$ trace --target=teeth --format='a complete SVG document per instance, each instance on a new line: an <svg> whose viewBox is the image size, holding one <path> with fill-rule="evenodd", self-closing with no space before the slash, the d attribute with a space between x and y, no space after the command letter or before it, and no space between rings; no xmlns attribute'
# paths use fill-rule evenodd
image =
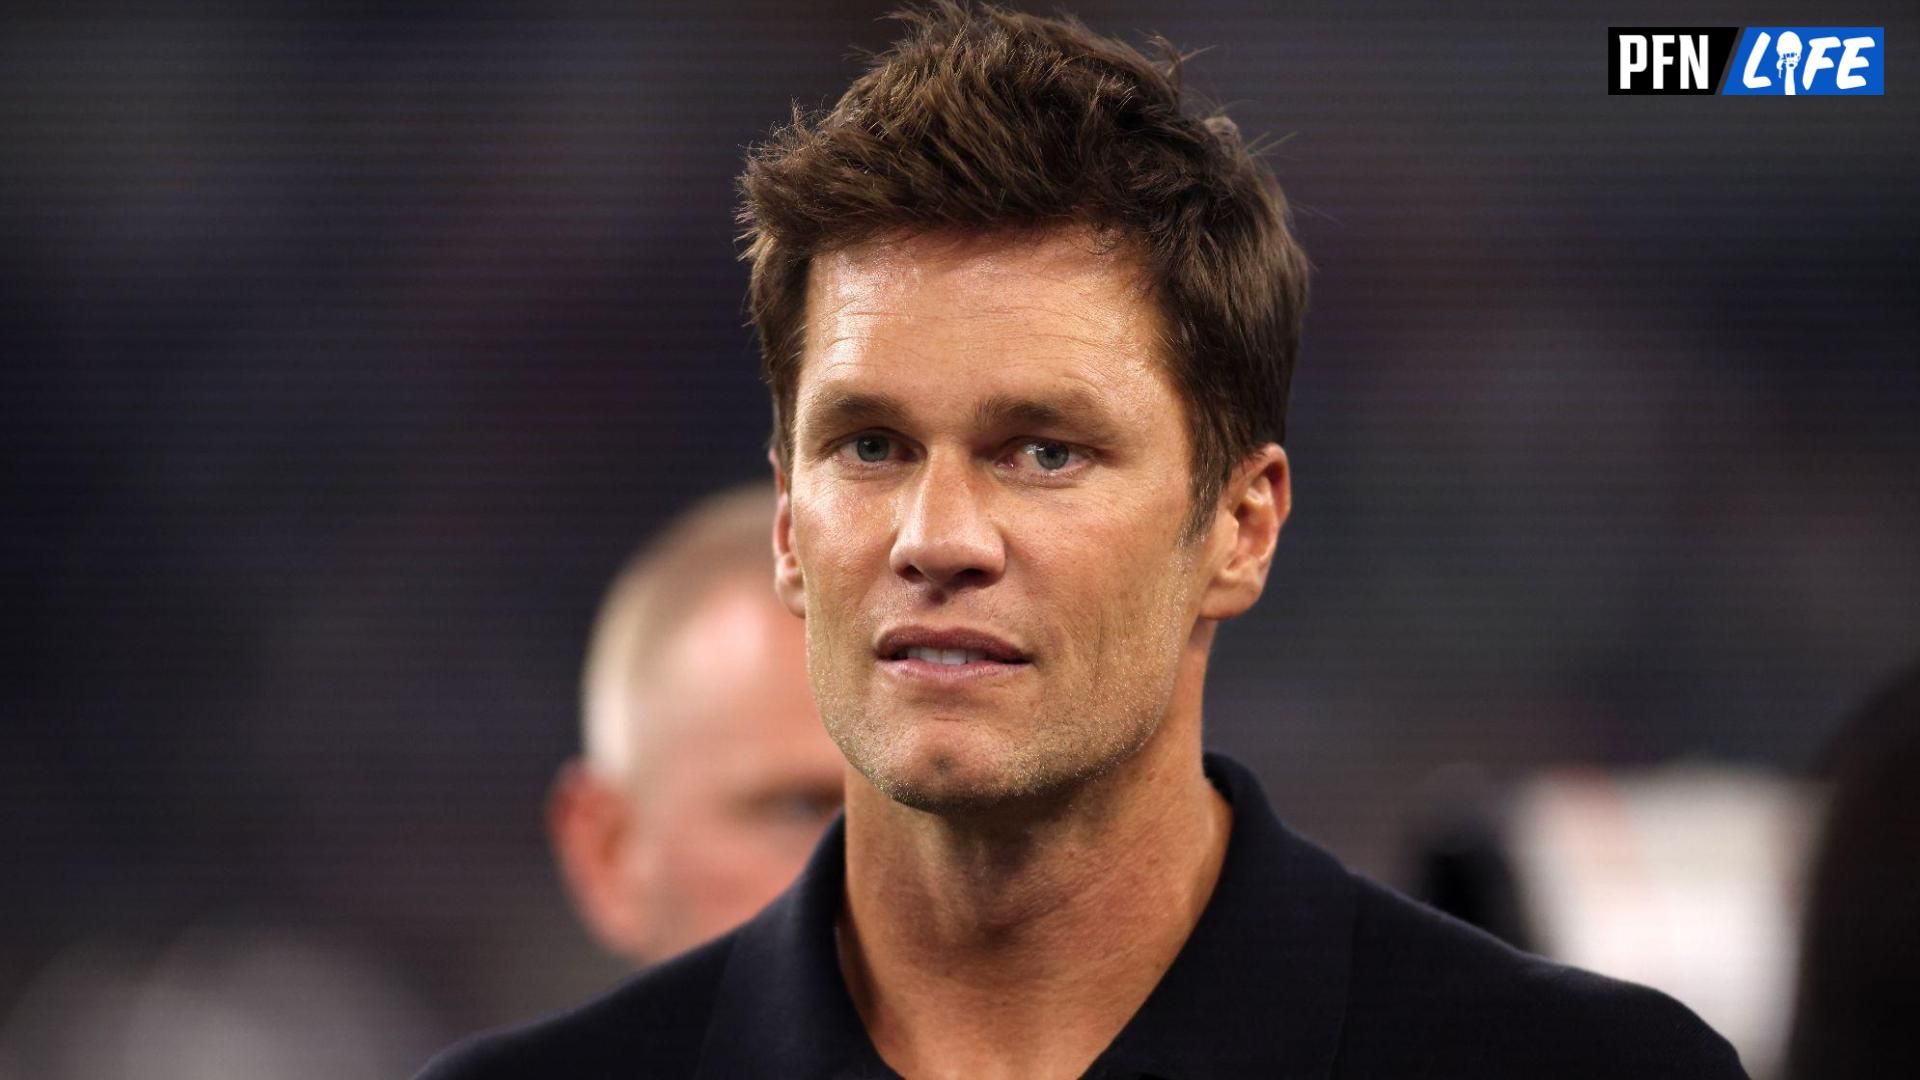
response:
<svg viewBox="0 0 1920 1080"><path fill-rule="evenodd" d="M917 659L949 665L958 665L986 659L985 652L966 650L949 650L926 647L909 647L904 654L908 659Z"/></svg>

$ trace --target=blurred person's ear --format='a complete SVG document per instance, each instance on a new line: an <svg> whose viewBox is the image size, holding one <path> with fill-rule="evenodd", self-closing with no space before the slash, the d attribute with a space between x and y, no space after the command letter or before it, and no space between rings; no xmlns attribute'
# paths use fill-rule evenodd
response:
<svg viewBox="0 0 1920 1080"><path fill-rule="evenodd" d="M1263 592L1279 534L1291 510L1290 465L1285 451L1278 445L1270 443L1244 458L1234 470L1221 493L1220 504L1208 536L1202 540L1217 565L1206 584L1199 613L1205 618L1223 620L1238 616L1253 606Z"/></svg>
<svg viewBox="0 0 1920 1080"><path fill-rule="evenodd" d="M792 543L792 521L789 482L775 452L769 449L768 459L774 470L777 491L772 540L775 563L775 591L782 603L796 616L805 618L805 600L804 583Z"/></svg>
<svg viewBox="0 0 1920 1080"><path fill-rule="evenodd" d="M640 826L632 800L622 788L594 772L579 758L564 763L549 790L546 819L551 847L577 914L597 942L608 951L638 961L642 960L646 912L631 883L630 853L631 831Z"/></svg>

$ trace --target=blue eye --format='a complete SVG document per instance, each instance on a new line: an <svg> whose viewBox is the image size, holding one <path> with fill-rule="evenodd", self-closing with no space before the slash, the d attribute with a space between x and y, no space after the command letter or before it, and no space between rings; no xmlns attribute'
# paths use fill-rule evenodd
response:
<svg viewBox="0 0 1920 1080"><path fill-rule="evenodd" d="M890 440L886 436L875 434L868 434L855 437L852 443L856 454L862 462L877 463L885 461L889 455L891 448Z"/></svg>
<svg viewBox="0 0 1920 1080"><path fill-rule="evenodd" d="M1047 439L1028 439L1017 442L1013 458L1002 458L1002 466L1025 474L1028 479L1043 477L1066 477L1080 474L1089 464L1089 452L1069 443ZM1033 463L1031 468L1020 459L1028 459Z"/></svg>
<svg viewBox="0 0 1920 1080"><path fill-rule="evenodd" d="M1053 472L1066 468L1070 464L1071 450L1066 444L1051 442L1034 442L1027 447L1035 461L1044 471Z"/></svg>

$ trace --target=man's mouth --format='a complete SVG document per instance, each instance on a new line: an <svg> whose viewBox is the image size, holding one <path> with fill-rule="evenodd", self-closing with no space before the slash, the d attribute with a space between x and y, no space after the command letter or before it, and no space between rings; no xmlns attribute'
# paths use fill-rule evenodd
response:
<svg viewBox="0 0 1920 1080"><path fill-rule="evenodd" d="M954 649L939 649L928 647L909 647L898 654L894 659L916 659L939 664L955 666L981 661L988 661L1008 663L1022 663L1026 661L996 661L983 651Z"/></svg>
<svg viewBox="0 0 1920 1080"><path fill-rule="evenodd" d="M1021 648L987 631L961 627L934 627L915 625L892 628L882 635L876 645L876 655L884 668L902 677L940 682L1011 673L1029 667L1032 659Z"/></svg>

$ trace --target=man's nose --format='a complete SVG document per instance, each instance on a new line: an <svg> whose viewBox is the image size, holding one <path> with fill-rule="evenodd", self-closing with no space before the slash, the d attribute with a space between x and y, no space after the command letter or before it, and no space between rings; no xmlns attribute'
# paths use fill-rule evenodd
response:
<svg viewBox="0 0 1920 1080"><path fill-rule="evenodd" d="M890 553L890 568L911 582L924 582L945 589L988 584L1000 578L1005 568L1005 546L989 508L991 478L980 476L962 453L931 453L911 484L903 492L895 541Z"/></svg>

